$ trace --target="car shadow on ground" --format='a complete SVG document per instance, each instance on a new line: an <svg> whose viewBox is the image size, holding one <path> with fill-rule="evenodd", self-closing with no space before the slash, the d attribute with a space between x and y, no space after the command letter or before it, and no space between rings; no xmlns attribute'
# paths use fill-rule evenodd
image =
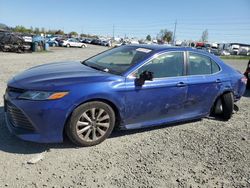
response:
<svg viewBox="0 0 250 188"><path fill-rule="evenodd" d="M0 106L0 130L1 128L0 135L0 152L3 151L3 152L19 154L34 154L44 152L49 150L50 149L61 149L74 148L78 148L73 144L66 138L65 138L63 143L53 144L36 143L25 141L22 140L11 134L6 126L4 116L4 108ZM114 130L110 136L109 139L111 139L128 135L137 134L154 130L159 129L168 128L166 127L171 127L196 121L198 120L194 120L194 121L170 124L163 125L147 128L128 130Z"/></svg>

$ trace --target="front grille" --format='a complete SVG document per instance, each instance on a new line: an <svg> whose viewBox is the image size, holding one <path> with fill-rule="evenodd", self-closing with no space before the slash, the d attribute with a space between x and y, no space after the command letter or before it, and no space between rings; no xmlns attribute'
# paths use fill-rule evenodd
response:
<svg viewBox="0 0 250 188"><path fill-rule="evenodd" d="M34 128L31 123L23 113L21 110L20 110L15 106L9 102L6 102L6 108L7 116L10 122L14 127L18 127L27 129L34 130Z"/></svg>

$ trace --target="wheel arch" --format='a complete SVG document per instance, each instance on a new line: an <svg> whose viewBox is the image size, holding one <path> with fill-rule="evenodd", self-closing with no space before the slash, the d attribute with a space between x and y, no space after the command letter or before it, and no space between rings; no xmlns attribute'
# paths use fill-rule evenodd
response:
<svg viewBox="0 0 250 188"><path fill-rule="evenodd" d="M65 125L64 123L63 130L63 136L64 138L66 134L65 133L65 129L66 125L69 121L72 114L75 109L81 105L89 102L95 102L93 101L102 102L108 104L114 111L116 119L115 122L115 127L113 128L119 128L119 127L121 120L121 114L119 109L115 103L110 100L102 98L92 98L81 102L73 107L68 114L66 118Z"/></svg>
<svg viewBox="0 0 250 188"><path fill-rule="evenodd" d="M119 124L121 120L121 115L119 110L115 103L110 100L101 98L92 98L94 99L90 99L80 104L80 105L85 103L90 102L96 101L105 103L109 105L114 111L116 119L115 127L119 126Z"/></svg>

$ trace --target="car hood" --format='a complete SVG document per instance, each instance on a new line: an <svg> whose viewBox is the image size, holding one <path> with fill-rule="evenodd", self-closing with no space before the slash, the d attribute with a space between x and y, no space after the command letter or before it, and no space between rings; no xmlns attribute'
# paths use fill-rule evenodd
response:
<svg viewBox="0 0 250 188"><path fill-rule="evenodd" d="M65 86L73 84L88 82L93 82L104 81L114 76L108 73L99 71L84 65L79 62L61 62L59 63L54 63L37 66L29 69L15 76L8 82L8 86L20 88L25 89L44 89L46 90L55 89L55 87Z"/></svg>

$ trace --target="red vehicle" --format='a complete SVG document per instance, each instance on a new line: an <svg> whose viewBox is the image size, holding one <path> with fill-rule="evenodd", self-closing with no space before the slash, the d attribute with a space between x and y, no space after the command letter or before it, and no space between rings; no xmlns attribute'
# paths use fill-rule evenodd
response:
<svg viewBox="0 0 250 188"><path fill-rule="evenodd" d="M205 47L205 43L203 42L197 42L196 44L196 48L201 48Z"/></svg>
<svg viewBox="0 0 250 188"><path fill-rule="evenodd" d="M247 88L250 89L250 59L247 66L247 68L244 74L247 79Z"/></svg>

